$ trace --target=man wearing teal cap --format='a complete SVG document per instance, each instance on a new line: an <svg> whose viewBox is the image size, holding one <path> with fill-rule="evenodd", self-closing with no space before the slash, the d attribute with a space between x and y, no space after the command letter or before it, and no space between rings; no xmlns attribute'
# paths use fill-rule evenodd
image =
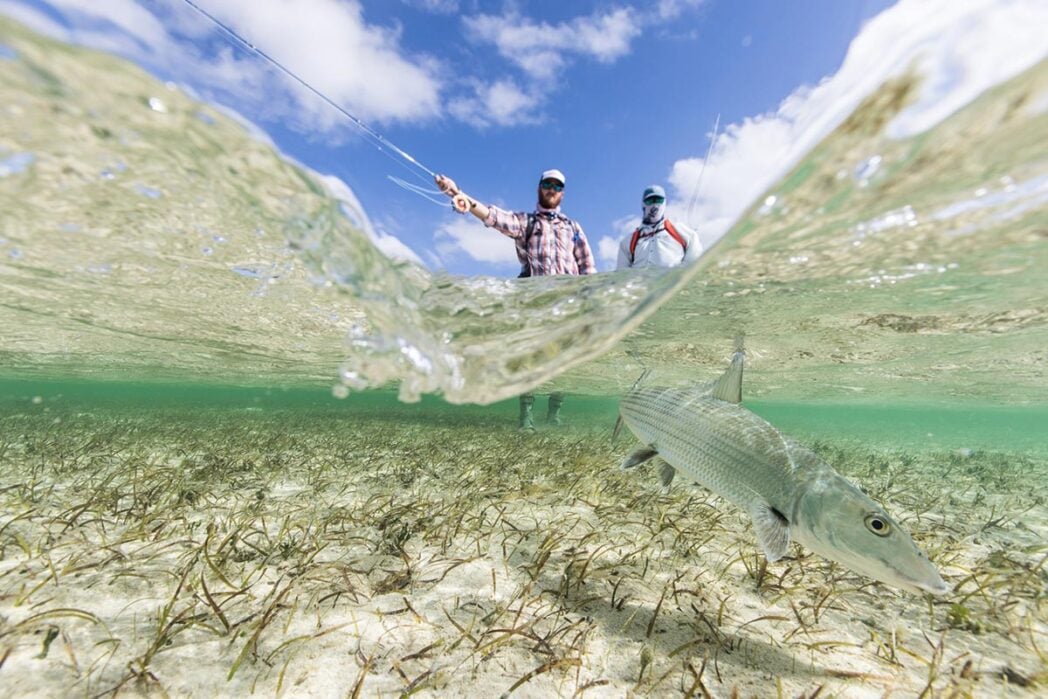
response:
<svg viewBox="0 0 1048 699"><path fill-rule="evenodd" d="M642 194L643 210L642 224L620 242L616 269L648 267L670 267L689 264L701 256L702 248L696 232L683 224L671 222L665 215L666 205L666 192L660 185L649 185Z"/></svg>

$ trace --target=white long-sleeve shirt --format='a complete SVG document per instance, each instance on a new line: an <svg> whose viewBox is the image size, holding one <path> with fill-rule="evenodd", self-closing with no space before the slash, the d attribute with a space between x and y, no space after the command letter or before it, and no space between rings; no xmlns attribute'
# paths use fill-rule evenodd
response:
<svg viewBox="0 0 1048 699"><path fill-rule="evenodd" d="M647 267L651 266L670 267L689 264L698 258L702 252L702 247L696 232L683 224L672 222L673 227L687 243L687 251L665 230L665 218L654 226L640 226L641 233L632 258L629 249L633 233L627 234L620 243L616 269Z"/></svg>

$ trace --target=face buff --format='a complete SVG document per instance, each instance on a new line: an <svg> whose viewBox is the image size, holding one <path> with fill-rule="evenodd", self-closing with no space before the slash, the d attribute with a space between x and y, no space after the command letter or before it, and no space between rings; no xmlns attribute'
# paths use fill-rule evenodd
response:
<svg viewBox="0 0 1048 699"><path fill-rule="evenodd" d="M643 206L643 223L646 225L652 225L656 224L663 219L665 211L665 200L655 203L649 204L645 203Z"/></svg>

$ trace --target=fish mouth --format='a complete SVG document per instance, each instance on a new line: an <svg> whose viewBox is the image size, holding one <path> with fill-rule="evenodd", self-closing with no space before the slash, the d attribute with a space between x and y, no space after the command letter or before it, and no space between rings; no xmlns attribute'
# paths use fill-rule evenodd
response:
<svg viewBox="0 0 1048 699"><path fill-rule="evenodd" d="M953 589L944 581L940 578L932 583L924 583L919 585L920 588L927 592L937 596L944 595Z"/></svg>
<svg viewBox="0 0 1048 699"><path fill-rule="evenodd" d="M916 594L925 593L929 593L936 596L941 596L952 590L951 586L944 581L937 571L933 571L933 577L919 579L908 577L904 577L896 583L899 587Z"/></svg>
<svg viewBox="0 0 1048 699"><path fill-rule="evenodd" d="M855 571L873 578L883 583L911 593L920 595L926 593L938 596L951 592L952 586L945 582L937 569L929 565L915 566L916 570L888 564L882 559L883 566L873 567L854 566Z"/></svg>
<svg viewBox="0 0 1048 699"><path fill-rule="evenodd" d="M878 557L873 562L869 558L855 557L850 558L835 557L824 554L828 558L848 567L859 574L867 576L884 584L918 595L928 593L938 597L952 591L952 586L945 582L934 565L924 559L901 562L892 561L890 557Z"/></svg>

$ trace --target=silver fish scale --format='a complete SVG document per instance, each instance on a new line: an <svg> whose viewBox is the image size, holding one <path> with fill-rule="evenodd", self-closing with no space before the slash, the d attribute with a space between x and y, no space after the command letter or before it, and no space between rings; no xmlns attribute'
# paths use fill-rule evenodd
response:
<svg viewBox="0 0 1048 699"><path fill-rule="evenodd" d="M785 439L777 430L764 420L739 405L712 398L706 389L640 388L629 392L621 402L620 411L624 421L641 441L652 445L665 460L689 477L748 511L755 502L766 502L782 510L791 506L793 498L793 467Z"/></svg>

